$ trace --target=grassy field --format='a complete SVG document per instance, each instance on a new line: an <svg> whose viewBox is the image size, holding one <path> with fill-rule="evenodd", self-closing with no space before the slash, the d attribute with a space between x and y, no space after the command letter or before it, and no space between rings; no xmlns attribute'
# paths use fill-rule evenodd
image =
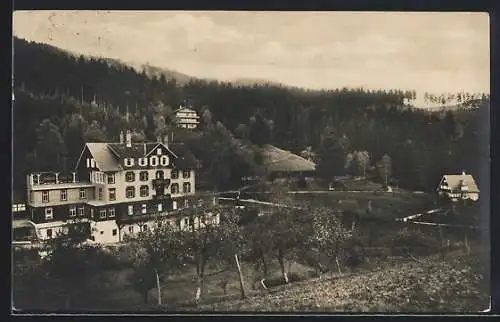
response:
<svg viewBox="0 0 500 322"><path fill-rule="evenodd" d="M199 306L188 310L203 311L259 311L263 312L280 311L350 312L478 312L488 307L489 299L489 291L485 277L485 268L475 249L475 255L466 255L461 249L448 254L444 260L438 255L408 261L402 260L389 262L370 272L359 272L344 276L327 276L277 287L266 294L255 294L244 300L233 299Z"/></svg>

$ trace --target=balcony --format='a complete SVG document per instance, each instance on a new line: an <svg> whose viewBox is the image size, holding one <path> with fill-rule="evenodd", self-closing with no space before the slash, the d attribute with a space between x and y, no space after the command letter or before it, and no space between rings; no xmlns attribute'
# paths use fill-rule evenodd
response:
<svg viewBox="0 0 500 322"><path fill-rule="evenodd" d="M59 184L78 183L79 181L76 177L76 172L69 173L47 172L40 172L38 173L33 173L29 174L29 184L33 186L38 185L55 184Z"/></svg>
<svg viewBox="0 0 500 322"><path fill-rule="evenodd" d="M153 195L153 200L158 201L171 199L171 195L169 194L165 194L163 195Z"/></svg>
<svg viewBox="0 0 500 322"><path fill-rule="evenodd" d="M155 187L163 187L161 186L168 187L170 184L171 180L169 179L153 179L152 181L152 185Z"/></svg>

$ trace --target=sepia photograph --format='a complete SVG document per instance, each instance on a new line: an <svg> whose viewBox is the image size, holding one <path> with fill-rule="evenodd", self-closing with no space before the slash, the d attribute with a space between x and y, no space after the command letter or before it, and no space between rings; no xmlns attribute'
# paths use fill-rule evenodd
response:
<svg viewBox="0 0 500 322"><path fill-rule="evenodd" d="M113 312L120 314L303 313L482 314L490 310L490 22L488 13L470 12L225 11L171 11L42 10L12 12L12 172L11 311L15 314L88 314Z"/></svg>

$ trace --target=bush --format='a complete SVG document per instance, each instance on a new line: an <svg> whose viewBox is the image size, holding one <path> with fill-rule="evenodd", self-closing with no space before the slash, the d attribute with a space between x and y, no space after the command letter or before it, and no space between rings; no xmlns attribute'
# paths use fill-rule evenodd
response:
<svg viewBox="0 0 500 322"><path fill-rule="evenodd" d="M397 234L393 242L393 255L405 255L409 254L420 255L428 255L434 253L440 249L441 247L440 243L438 239L422 232L418 230L411 230L407 228L404 228Z"/></svg>
<svg viewBox="0 0 500 322"><path fill-rule="evenodd" d="M307 273L301 274L295 272L291 272L287 274L289 282L290 283L306 280L313 277L317 277L316 273L312 271L308 271ZM265 284L267 288L270 288L282 285L286 284L285 283L285 279L281 276L277 277L271 277L264 280L264 284Z"/></svg>

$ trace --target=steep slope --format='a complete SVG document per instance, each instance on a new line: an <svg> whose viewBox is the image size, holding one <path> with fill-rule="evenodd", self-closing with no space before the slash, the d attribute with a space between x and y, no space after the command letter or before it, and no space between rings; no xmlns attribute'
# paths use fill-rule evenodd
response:
<svg viewBox="0 0 500 322"><path fill-rule="evenodd" d="M447 255L450 257L443 261L436 255L422 260L381 267L375 271L336 278L317 279L280 287L267 294L253 296L245 300L232 300L200 306L196 310L205 311L289 311L346 312L478 312L488 307L489 295L482 269L483 264L475 256L467 256L460 251Z"/></svg>

